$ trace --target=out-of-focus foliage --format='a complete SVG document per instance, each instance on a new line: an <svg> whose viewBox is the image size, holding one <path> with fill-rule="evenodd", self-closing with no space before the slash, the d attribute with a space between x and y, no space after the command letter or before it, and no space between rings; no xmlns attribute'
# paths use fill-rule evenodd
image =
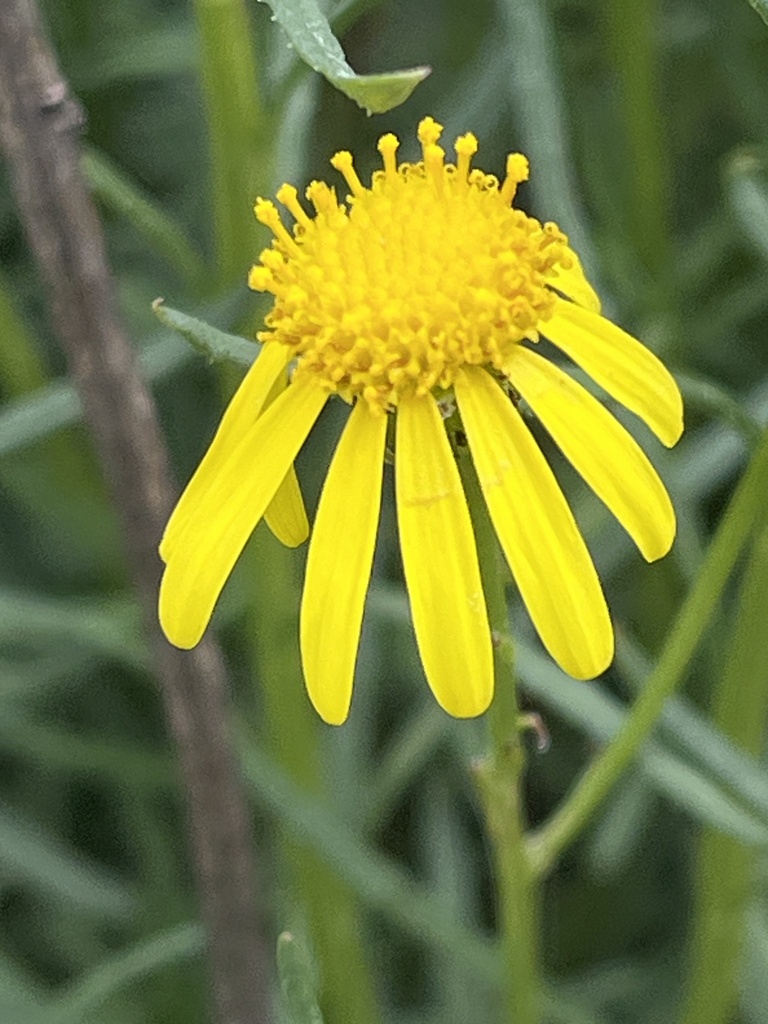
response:
<svg viewBox="0 0 768 1024"><path fill-rule="evenodd" d="M335 149L353 149L361 176L377 167L376 138L391 129L414 156L416 122L428 112L446 126L446 139L471 129L480 137L479 166L501 173L506 152L519 148L531 156L532 176L521 200L537 217L557 220L572 237L612 316L660 353L680 378L688 400L686 439L659 463L678 510L679 536L670 558L647 567L606 512L553 455L598 563L621 639L616 663L599 686L569 682L543 657L516 606L520 669L527 705L543 714L553 742L545 755L531 754L527 797L532 823L544 820L599 745L614 733L655 658L768 411L768 28L746 2L583 0L362 0L325 6L350 62L358 72L429 64L433 72L400 108L371 118L301 63L264 5L233 0L47 0L46 12L65 73L88 111L85 168L102 212L124 315L154 386L179 478L188 477L212 433L228 382L152 315L156 296L233 334L252 334L265 311L262 297L246 292L246 273L268 236L251 215L252 201L288 180L301 187L315 177L335 178L327 163ZM44 299L2 177L0 222L0 1020L16 1024L200 1022L206 1019L205 979L178 780L105 492L44 312ZM264 534L235 573L215 620L229 655L242 756L257 820L268 928L303 927L303 895L282 870L287 835L318 855L359 902L364 940L386 1024L491 1021L496 961L490 867L468 766L480 743L481 724L452 722L435 706L420 672L402 587L390 494L386 500L351 717L344 729L326 729L308 713L300 686L282 687L283 738L301 725L320 759L308 782L283 756L268 692L253 593L266 590L291 646L294 590L261 573L271 550ZM661 728L596 822L545 883L542 917L548 1017L552 1022L642 1024L680 1020L692 970L689 940L699 830L714 827L761 853L768 838L768 773L733 741L709 706L729 651L735 603L726 600ZM735 1024L768 1024L768 915L760 874L741 862L737 936L743 944ZM342 416L331 408L300 458L299 471L311 510Z"/></svg>

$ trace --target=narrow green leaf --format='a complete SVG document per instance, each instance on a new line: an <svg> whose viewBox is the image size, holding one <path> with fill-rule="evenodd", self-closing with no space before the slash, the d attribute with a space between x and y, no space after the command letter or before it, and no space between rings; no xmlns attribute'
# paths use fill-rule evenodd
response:
<svg viewBox="0 0 768 1024"><path fill-rule="evenodd" d="M693 766L666 750L656 741L647 741L637 756L639 767L652 782L655 789L701 822L719 829L747 844L765 846L768 842L768 817L751 810L746 810L734 801L731 795ZM537 653L527 645L517 641L516 650L520 676L526 691L571 723L582 729L594 740L606 745L624 728L629 716L625 708L614 698L605 693L596 685L587 683L576 684L544 656Z"/></svg>
<svg viewBox="0 0 768 1024"><path fill-rule="evenodd" d="M419 83L430 73L431 69L424 66L386 73L363 75L356 74L346 60L344 53L316 0L260 0L271 8L275 19L287 33L295 49L308 65L369 113L383 113L400 105L408 98Z"/></svg>
<svg viewBox="0 0 768 1024"><path fill-rule="evenodd" d="M521 144L532 165L531 186L542 210L562 227L581 256L591 277L597 270L598 262L575 177L570 137L563 100L563 94L549 7L538 0L498 0L499 20L506 55L496 63L504 70L504 85L518 120Z"/></svg>
<svg viewBox="0 0 768 1024"><path fill-rule="evenodd" d="M63 380L56 380L5 405L0 411L0 457L11 454L51 435L82 418L82 408L74 386ZM163 333L146 344L138 356L143 370L149 382L160 381L189 361L194 356L190 345L182 343L178 336L178 329L174 323L172 335ZM242 289L220 301L207 305L204 310L207 316L233 321L242 315L244 310ZM258 350L256 343L238 339L242 343L250 346L252 354L244 361L245 351L240 345L239 356L233 360L250 366ZM203 352L210 357L208 350L203 346Z"/></svg>
<svg viewBox="0 0 768 1024"><path fill-rule="evenodd" d="M417 939L450 957L458 965L493 985L499 981L500 964L494 945L460 922L428 891L414 882L407 873L361 842L347 827L313 797L300 789L252 739L241 734L241 753L245 775L254 796L267 808L298 838L314 849L365 902L367 907L377 910Z"/></svg>
<svg viewBox="0 0 768 1024"><path fill-rule="evenodd" d="M287 1011L292 1024L323 1024L323 1018L318 1005L316 992L317 982L315 971L308 952L304 945L291 932L283 932L277 939L277 965L281 990Z"/></svg>
<svg viewBox="0 0 768 1024"><path fill-rule="evenodd" d="M204 933L198 924L185 924L142 941L105 961L73 985L66 994L50 1002L49 1007L37 1017L38 1024L80 1024L98 1010L116 993L129 984L138 982L172 964L198 957L204 948Z"/></svg>
<svg viewBox="0 0 768 1024"><path fill-rule="evenodd" d="M682 1024L726 1024L737 1010L739 999L738 972L742 951L745 915L751 901L755 867L754 851L711 829L703 832L698 850L687 998L681 1018ZM734 627L726 660L713 694L713 717L720 728L748 753L757 758L762 750L768 706L768 669L765 658L765 624L768 611L768 527L764 527L754 544L741 588Z"/></svg>
<svg viewBox="0 0 768 1024"><path fill-rule="evenodd" d="M96 735L81 735L70 727L66 729L33 721L32 716L7 707L4 702L0 719L0 751L10 752L24 764L44 769L60 778L79 776L104 778L118 785L130 787L133 792L141 789L154 793L163 790L172 791L177 782L170 758L130 743Z"/></svg>
<svg viewBox="0 0 768 1024"><path fill-rule="evenodd" d="M764 258L768 258L768 164L765 151L752 147L737 150L730 158L725 169L725 182L729 203L741 229Z"/></svg>
<svg viewBox="0 0 768 1024"><path fill-rule="evenodd" d="M190 286L203 284L205 279L205 266L184 232L169 216L103 154L91 147L83 153L82 166L95 197L106 207L130 223L154 251L166 259L179 273Z"/></svg>
<svg viewBox="0 0 768 1024"><path fill-rule="evenodd" d="M761 429L760 425L739 400L734 397L720 385L706 379L678 371L675 375L684 397L686 410L690 411L698 409L708 414L716 416L739 431L751 447L759 440Z"/></svg>
<svg viewBox="0 0 768 1024"><path fill-rule="evenodd" d="M103 870L85 861L82 856L68 850L32 822L24 819L9 810L0 810L0 865L5 878L13 878L37 892L44 893L47 898L65 902L85 911L108 919L123 918L130 913L132 900L126 887Z"/></svg>
<svg viewBox="0 0 768 1024"><path fill-rule="evenodd" d="M125 84L192 73L195 68L197 57L195 35L188 23L167 23L172 20L168 14L160 27L112 40L103 35L97 48L86 44L72 57L72 79L75 90L88 90L105 89L118 83Z"/></svg>
<svg viewBox="0 0 768 1024"><path fill-rule="evenodd" d="M222 331L201 320L165 306L162 299L156 299L152 307L159 320L166 326L178 332L198 351L207 357L210 362L229 362L248 367L253 363L260 349L260 345L254 341Z"/></svg>
<svg viewBox="0 0 768 1024"><path fill-rule="evenodd" d="M0 457L22 449L82 419L82 407L78 396L73 386L64 380L56 380L4 406L0 414ZM192 357L188 346L180 344L176 338L166 337L147 347L141 356L142 365L150 380L159 379Z"/></svg>
<svg viewBox="0 0 768 1024"><path fill-rule="evenodd" d="M117 659L126 664L139 668L147 668L148 656L141 636L138 609L132 601L100 599L89 601L57 597L2 587L0 591L0 641L19 643L26 641L46 645L53 640L64 640L71 644L82 645L103 656Z"/></svg>

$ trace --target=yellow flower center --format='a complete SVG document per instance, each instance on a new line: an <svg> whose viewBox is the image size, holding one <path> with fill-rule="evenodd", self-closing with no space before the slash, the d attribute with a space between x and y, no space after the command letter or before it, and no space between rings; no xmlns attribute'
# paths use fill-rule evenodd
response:
<svg viewBox="0 0 768 1024"><path fill-rule="evenodd" d="M387 133L377 144L385 169L375 172L369 189L359 181L349 152L338 152L330 162L344 176L351 193L345 207L325 183L313 182L305 192L316 213L311 218L302 207L292 186L283 184L276 197L296 219L292 233L285 228L273 203L259 199L254 210L258 219L272 229L275 239L250 272L249 283L254 290L272 292L276 299L259 340L289 346L297 361L296 375L310 375L349 401L360 395L376 410L391 409L404 396L449 388L463 365L486 365L501 370L514 346L527 337L536 340L538 325L550 317L555 299L550 279L572 265L565 235L553 224L542 224L511 205L519 183L528 177L528 162L520 153L508 156L505 182L469 166L478 144L470 133L455 140L456 164L446 164L438 140L443 128L427 117L417 130L423 157L417 164L396 163L397 137Z"/></svg>

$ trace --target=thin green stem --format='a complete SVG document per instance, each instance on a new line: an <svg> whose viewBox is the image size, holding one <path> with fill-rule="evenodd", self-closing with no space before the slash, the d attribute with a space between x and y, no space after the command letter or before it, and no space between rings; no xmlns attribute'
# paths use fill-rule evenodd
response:
<svg viewBox="0 0 768 1024"><path fill-rule="evenodd" d="M212 200L215 224L217 275L219 284L224 285L243 279L246 268L257 253L258 228L251 208L256 195L267 190L271 163L265 119L259 92L259 82L249 16L245 0L195 0L194 5L200 48L201 80L206 110L210 152Z"/></svg>
<svg viewBox="0 0 768 1024"><path fill-rule="evenodd" d="M562 806L530 842L530 853L538 876L547 873L562 851L576 839L593 817L651 732L667 700L680 684L692 656L712 617L725 584L763 509L768 482L768 430L766 430L717 530L695 582L669 634L656 666L623 726L612 742L592 763Z"/></svg>
<svg viewBox="0 0 768 1024"><path fill-rule="evenodd" d="M507 1024L534 1024L538 1020L539 994L536 883L525 847L522 783L525 766L525 754L520 733L520 722L504 581L506 572L474 471L468 458L461 458L460 464L475 531L489 619L494 639L495 695L487 716L489 731L489 752L476 766L475 773L493 853L498 897L498 925L502 947L504 987L504 1012L502 1020Z"/></svg>
<svg viewBox="0 0 768 1024"><path fill-rule="evenodd" d="M295 553L284 547L262 526L254 539L254 557L248 557L249 567L255 578L250 593L255 622L253 632L256 668L260 680L265 730L274 757L305 793L326 804L331 800L323 780L321 723L306 699L298 653L298 624L299 586ZM285 838L282 849L296 898L307 918L321 977L321 1005L327 1021L363 1021L374 1024L379 1016L362 939L359 906L349 889L312 849L292 838Z"/></svg>
<svg viewBox="0 0 768 1024"><path fill-rule="evenodd" d="M744 915L752 899L755 851L727 835L708 828L702 835L697 860L689 975L686 996L680 1019L681 1024L725 1024L732 1019L737 1007L739 968L744 930ZM765 624L768 619L768 527L763 526L753 545L743 582L732 637L722 671L718 678L713 696L713 721L726 735L748 753L756 756L760 754L768 713L768 663L765 658Z"/></svg>

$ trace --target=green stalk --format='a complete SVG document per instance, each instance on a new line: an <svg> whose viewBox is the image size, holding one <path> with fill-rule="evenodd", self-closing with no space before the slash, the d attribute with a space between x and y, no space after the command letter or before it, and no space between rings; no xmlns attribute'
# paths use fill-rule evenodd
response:
<svg viewBox="0 0 768 1024"><path fill-rule="evenodd" d="M253 614L253 635L256 665L264 707L265 735L269 740L273 756L303 790L327 806L330 798L324 782L321 743L322 725L306 698L298 651L298 627L299 585L295 553L284 547L262 526L253 541L254 557L247 558L251 573L256 575L250 597ZM306 914L321 975L321 1004L326 1021L376 1023L378 1012L362 940L359 906L347 887L314 851L286 836L281 844L298 903Z"/></svg>
<svg viewBox="0 0 768 1024"><path fill-rule="evenodd" d="M199 37L201 81L206 110L211 164L211 183L216 245L217 284L224 286L244 278L245 271L257 254L257 224L252 212L253 201L269 182L271 156L266 141L268 135L260 96L257 68L247 7L244 0L195 0L194 7Z"/></svg>
<svg viewBox="0 0 768 1024"><path fill-rule="evenodd" d="M762 513L768 485L768 430L765 430L755 450L753 457L734 494L707 553L696 580L669 634L656 666L623 726L612 741L592 763L562 806L530 841L530 852L538 876L547 873L562 851L574 841L591 820L650 734L667 700L681 683L691 658L710 622L733 567Z"/></svg>
<svg viewBox="0 0 768 1024"><path fill-rule="evenodd" d="M755 852L728 836L708 828L703 832L698 849L689 974L686 997L680 1019L681 1024L728 1024L737 1010L739 973L745 913L753 896ZM725 663L713 695L713 721L729 738L755 757L760 755L768 711L768 663L765 657L765 625L768 620L768 527L764 526L754 542L742 585L735 624Z"/></svg>
<svg viewBox="0 0 768 1024"><path fill-rule="evenodd" d="M669 261L669 237L667 229L668 181L663 135L659 130L661 112L657 100L656 33L658 18L658 0L644 0L631 4L617 3L612 0L606 0L605 11L610 46L613 52L615 72L619 77L628 144L628 165L631 175L630 216L635 247L656 284L662 281Z"/></svg>
<svg viewBox="0 0 768 1024"><path fill-rule="evenodd" d="M525 753L522 741L504 581L506 572L475 473L468 458L460 458L460 465L476 537L483 584L494 643L495 695L487 715L489 751L476 766L475 774L493 854L497 888L498 922L503 962L504 1010L501 1019L506 1024L534 1024L538 1020L539 992L536 882L525 846L522 784L525 766Z"/></svg>

